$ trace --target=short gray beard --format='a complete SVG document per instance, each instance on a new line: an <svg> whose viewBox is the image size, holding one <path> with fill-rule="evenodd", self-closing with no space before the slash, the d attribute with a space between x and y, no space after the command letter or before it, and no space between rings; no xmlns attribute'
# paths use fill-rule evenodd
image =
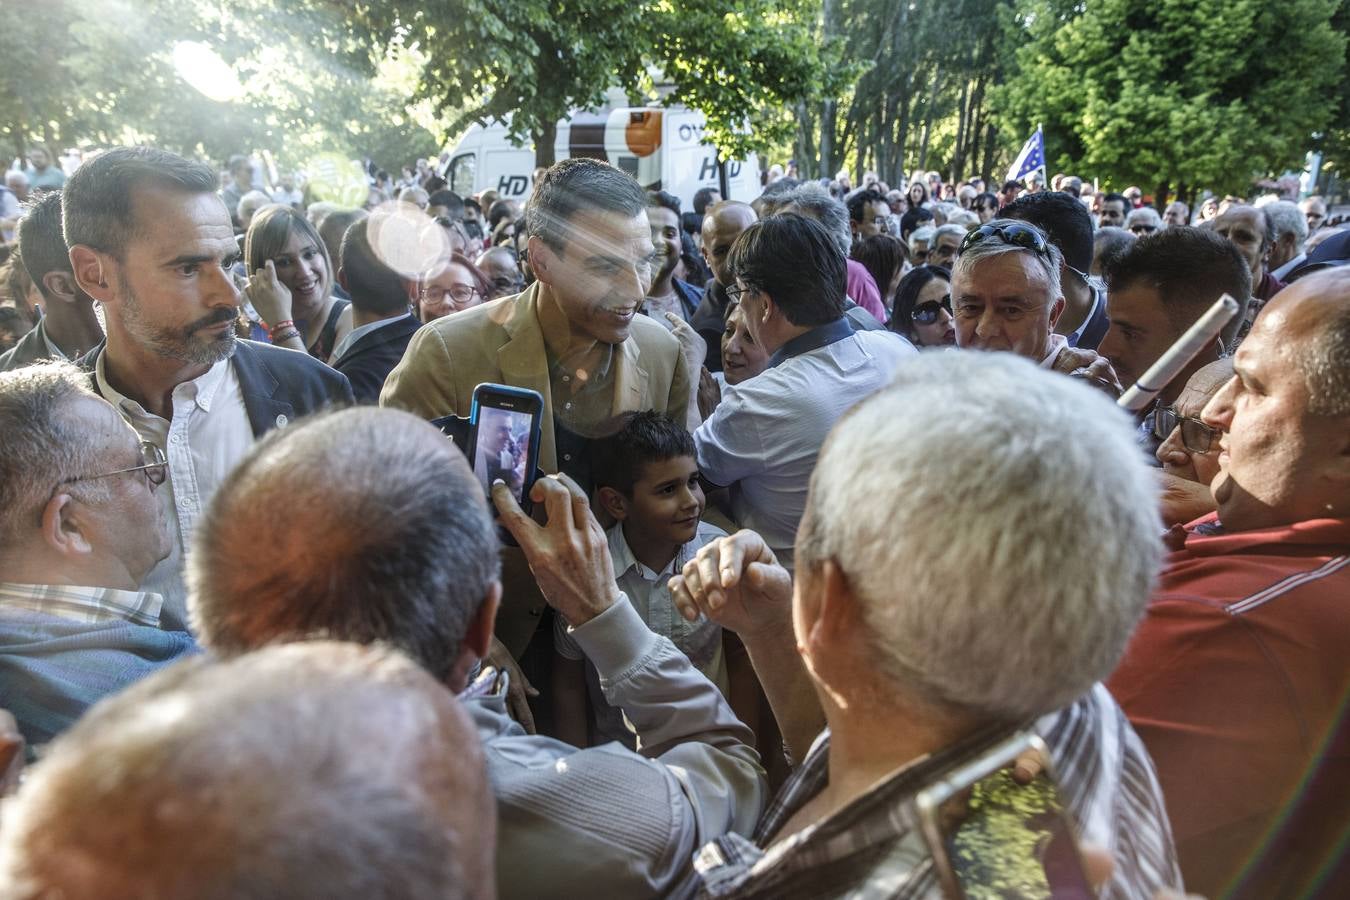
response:
<svg viewBox="0 0 1350 900"><path fill-rule="evenodd" d="M123 278L120 286L124 297L122 324L139 343L159 356L193 365L213 365L232 356L237 346L236 336L232 329L225 339L217 342L202 342L192 333L183 333L175 329L161 327L144 319L140 304Z"/></svg>

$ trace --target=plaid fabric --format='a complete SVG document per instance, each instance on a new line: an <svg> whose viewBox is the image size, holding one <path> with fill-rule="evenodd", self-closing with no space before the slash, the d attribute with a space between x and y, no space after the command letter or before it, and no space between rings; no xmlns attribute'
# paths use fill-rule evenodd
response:
<svg viewBox="0 0 1350 900"><path fill-rule="evenodd" d="M829 731L818 737L807 756L768 807L751 840L731 833L705 846L694 859L702 880L704 898L812 898L846 896L853 898L937 898L942 895L912 804L914 794L959 757L991 745L1012 731L1002 727L981 732L958 745L914 761L872 791L825 820L769 845L768 840L828 782ZM1104 687L1099 684L1076 703L1034 724L1050 749L1062 797L1077 827L1077 837L1111 851L1116 867L1101 896L1113 898L1150 897L1161 886L1180 888L1180 874L1155 772L1145 749Z"/></svg>
<svg viewBox="0 0 1350 900"><path fill-rule="evenodd" d="M98 624L122 621L159 628L162 597L154 593L79 586L0 583L0 610L21 610L49 615L84 624Z"/></svg>

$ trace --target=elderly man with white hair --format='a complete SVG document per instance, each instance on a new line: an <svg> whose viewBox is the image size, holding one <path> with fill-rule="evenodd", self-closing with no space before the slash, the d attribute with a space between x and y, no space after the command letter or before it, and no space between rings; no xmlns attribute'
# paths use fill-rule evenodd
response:
<svg viewBox="0 0 1350 900"><path fill-rule="evenodd" d="M1149 206L1142 206L1130 211L1126 217L1125 228L1138 237L1143 237L1161 230L1165 227L1163 219L1155 209Z"/></svg>
<svg viewBox="0 0 1350 900"><path fill-rule="evenodd" d="M0 880L5 898L61 897L67 900L207 900L315 897L337 900L484 900L494 897L495 808L482 750L462 704L428 673L394 650L328 642L273 647L226 662L195 661L174 666L98 706L51 749L6 810L0 837Z"/></svg>
<svg viewBox="0 0 1350 900"><path fill-rule="evenodd" d="M1046 368L1084 378L1109 393L1120 394L1121 386L1107 359L1086 348L1069 347L1066 336L1054 332L1066 304L1061 284L1062 253L1037 226L1011 219L996 219L968 233L963 242L952 273L951 294L958 346L964 349L1013 352Z"/></svg>
<svg viewBox="0 0 1350 900"><path fill-rule="evenodd" d="M929 854L907 808L917 790L950 773L977 735L1003 734L1029 723L1045 739L1078 839L1103 846L1117 861L1105 896L1145 897L1180 880L1161 794L1149 755L1100 681L1111 672L1145 606L1162 551L1151 476L1135 445L1130 419L1097 392L1006 355L920 354L900 367L893 384L855 407L833 430L821 453L797 540L795 584L759 536L747 530L707 545L671 584L686 618L700 612L740 634L766 690L790 752L802 760L749 840L730 834L704 848L697 861L708 894L717 898L856 896L926 896L934 879Z"/></svg>
<svg viewBox="0 0 1350 900"><path fill-rule="evenodd" d="M1306 260L1305 246L1309 233L1307 218L1298 205L1289 201L1274 201L1264 205L1263 209L1275 235L1267 264L1274 278L1284 282L1291 272Z"/></svg>

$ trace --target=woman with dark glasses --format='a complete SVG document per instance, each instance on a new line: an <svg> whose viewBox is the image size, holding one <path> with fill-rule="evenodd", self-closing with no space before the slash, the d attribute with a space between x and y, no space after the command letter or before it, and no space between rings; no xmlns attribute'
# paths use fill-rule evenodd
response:
<svg viewBox="0 0 1350 900"><path fill-rule="evenodd" d="M950 291L950 273L945 267L925 265L912 269L900 282L896 289L892 314L888 325L891 330L905 337L919 348L955 346L955 338Z"/></svg>
<svg viewBox="0 0 1350 900"><path fill-rule="evenodd" d="M1223 433L1199 419L1205 406L1233 375L1232 358L1222 358L1199 369L1191 377L1173 405L1160 407L1153 413L1153 436L1161 441L1156 456L1169 482L1163 496L1164 518L1167 525L1191 521L1216 509L1209 487L1218 472L1219 441Z"/></svg>

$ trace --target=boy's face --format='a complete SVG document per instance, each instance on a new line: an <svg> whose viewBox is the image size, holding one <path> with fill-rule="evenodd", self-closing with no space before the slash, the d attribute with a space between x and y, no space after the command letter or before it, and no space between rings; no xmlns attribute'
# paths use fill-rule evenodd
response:
<svg viewBox="0 0 1350 900"><path fill-rule="evenodd" d="M633 529L653 539L663 538L676 545L683 545L694 538L705 506L705 496L698 479L698 468L693 457L685 456L643 465L628 502L625 520Z"/></svg>

